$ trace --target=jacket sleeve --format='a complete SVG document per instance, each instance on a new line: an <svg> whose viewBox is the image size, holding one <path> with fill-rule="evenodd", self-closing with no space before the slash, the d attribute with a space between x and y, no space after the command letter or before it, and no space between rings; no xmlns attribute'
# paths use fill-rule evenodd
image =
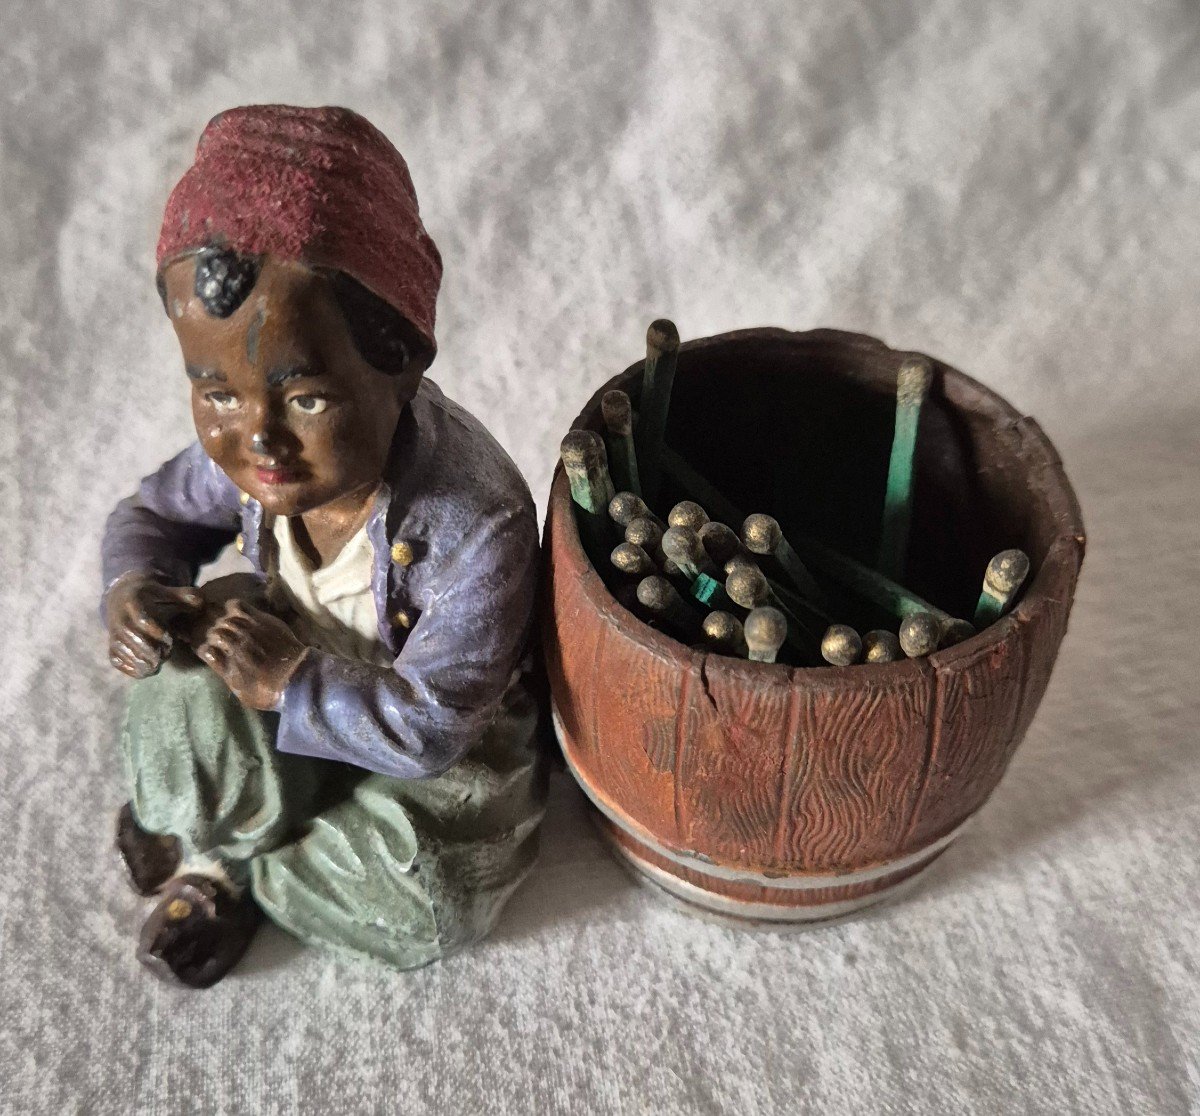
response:
<svg viewBox="0 0 1200 1116"><path fill-rule="evenodd" d="M353 661L312 649L292 678L277 709L281 716L276 746L281 751L342 761L384 774L406 778L434 777L448 770L481 738L512 678L529 632L536 591L538 543L536 520L531 501L517 512L508 508L486 517L448 560L436 579L431 597L391 669Z"/></svg>
<svg viewBox="0 0 1200 1116"><path fill-rule="evenodd" d="M192 584L200 566L212 560L235 538L241 520L237 489L196 442L142 481L137 494L121 501L107 519L102 545L102 570L104 595L118 577L131 572L146 573L174 586Z"/></svg>

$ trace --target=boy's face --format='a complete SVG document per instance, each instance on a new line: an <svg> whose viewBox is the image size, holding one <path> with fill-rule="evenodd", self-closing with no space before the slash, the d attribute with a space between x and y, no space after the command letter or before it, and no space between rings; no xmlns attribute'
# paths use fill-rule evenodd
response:
<svg viewBox="0 0 1200 1116"><path fill-rule="evenodd" d="M273 514L291 516L305 513L344 496L368 491L380 481L399 415L416 388L419 376L389 376L367 364L358 352L326 280L301 264L267 258L248 297L228 319L211 316L194 293L194 258L182 258L165 269L167 308L179 340L191 384L193 417L202 447L240 489L248 493Z"/></svg>

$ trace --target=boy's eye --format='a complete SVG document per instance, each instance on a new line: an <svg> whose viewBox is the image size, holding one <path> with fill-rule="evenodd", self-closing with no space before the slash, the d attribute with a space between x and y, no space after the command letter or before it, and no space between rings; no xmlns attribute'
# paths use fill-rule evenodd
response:
<svg viewBox="0 0 1200 1116"><path fill-rule="evenodd" d="M319 414L327 408L327 400L319 396L311 395L300 395L291 398L288 403L303 413L309 415Z"/></svg>
<svg viewBox="0 0 1200 1116"><path fill-rule="evenodd" d="M236 396L226 392L212 391L205 394L205 399L219 411L232 411L237 407L238 401Z"/></svg>

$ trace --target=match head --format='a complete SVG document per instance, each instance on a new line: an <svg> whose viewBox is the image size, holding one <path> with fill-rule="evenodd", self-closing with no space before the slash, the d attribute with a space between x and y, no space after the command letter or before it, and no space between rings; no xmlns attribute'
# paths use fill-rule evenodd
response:
<svg viewBox="0 0 1200 1116"><path fill-rule="evenodd" d="M787 634L787 620L780 611L770 606L754 608L746 618L743 625L743 633L752 656L767 661L772 661L786 638Z"/></svg>
<svg viewBox="0 0 1200 1116"><path fill-rule="evenodd" d="M611 519L625 529L635 518L650 516L650 510L641 497L631 492L623 491L615 494L608 507L608 512Z"/></svg>
<svg viewBox="0 0 1200 1116"><path fill-rule="evenodd" d="M821 655L831 665L846 667L857 663L863 649L863 642L854 628L844 624L833 624L828 627L821 642Z"/></svg>
<svg viewBox="0 0 1200 1116"><path fill-rule="evenodd" d="M607 429L615 435L624 436L632 434L632 405L627 393L619 389L614 389L605 393L601 401L602 416Z"/></svg>
<svg viewBox="0 0 1200 1116"><path fill-rule="evenodd" d="M655 355L678 350L680 342L678 330L674 323L667 319L658 319L651 323L647 331L647 351Z"/></svg>
<svg viewBox="0 0 1200 1116"><path fill-rule="evenodd" d="M576 429L568 432L560 444L560 455L565 468L569 471L585 470L607 460L602 439L599 434L590 430Z"/></svg>
<svg viewBox="0 0 1200 1116"><path fill-rule="evenodd" d="M715 644L726 646L733 646L739 643L743 634L741 622L730 613L720 610L714 610L705 617L702 624L702 629L706 639Z"/></svg>
<svg viewBox="0 0 1200 1116"><path fill-rule="evenodd" d="M671 510L668 516L668 526L688 528L697 533L709 520L706 512L699 504L689 500L684 500L676 504Z"/></svg>
<svg viewBox="0 0 1200 1116"><path fill-rule="evenodd" d="M638 601L648 610L657 614L667 611L678 597L674 588L666 578L658 575L653 575L645 578L638 584L637 591Z"/></svg>
<svg viewBox="0 0 1200 1116"><path fill-rule="evenodd" d="M941 633L940 625L934 616L925 612L915 612L906 617L900 626L898 636L900 645L906 656L910 658L923 657L933 653L937 648Z"/></svg>
<svg viewBox="0 0 1200 1116"><path fill-rule="evenodd" d="M657 521L647 514L636 517L625 526L625 541L651 551L655 549L660 545L663 535L663 530Z"/></svg>
<svg viewBox="0 0 1200 1116"><path fill-rule="evenodd" d="M744 568L759 569L759 568L752 555L741 549L727 560L722 567L726 576L731 575L735 570Z"/></svg>
<svg viewBox="0 0 1200 1116"><path fill-rule="evenodd" d="M764 555L774 554L782 539L782 533L778 522L774 517L761 513L756 513L747 517L742 527L742 541L751 552Z"/></svg>
<svg viewBox="0 0 1200 1116"><path fill-rule="evenodd" d="M871 663L891 662L900 660L902 656L902 651L896 634L886 630L878 629L866 632L862 638L864 653L864 661Z"/></svg>
<svg viewBox="0 0 1200 1116"><path fill-rule="evenodd" d="M753 565L738 565L727 577L725 585L726 591L731 600L742 608L757 609L765 605L771 595L766 577L759 568Z"/></svg>
<svg viewBox="0 0 1200 1116"><path fill-rule="evenodd" d="M999 553L990 560L985 573L984 587L992 595L1006 600L1019 589L1029 575L1031 565L1030 560L1024 552L1018 549L1010 549Z"/></svg>
<svg viewBox="0 0 1200 1116"><path fill-rule="evenodd" d="M928 359L922 356L914 354L906 358L901 365L897 375L897 397L900 404L909 404L923 400L931 385L933 376L932 367Z"/></svg>
<svg viewBox="0 0 1200 1116"><path fill-rule="evenodd" d="M948 647L956 645L976 634L974 626L966 620L953 618L942 623L940 647Z"/></svg>
<svg viewBox="0 0 1200 1116"><path fill-rule="evenodd" d="M694 531L685 527L671 526L662 536L662 548L666 557L682 568L692 566L698 566L705 556L702 544Z"/></svg>
<svg viewBox="0 0 1200 1116"><path fill-rule="evenodd" d="M624 541L612 550L610 557L611 564L621 573L632 576L645 577L656 572L655 562L643 548Z"/></svg>
<svg viewBox="0 0 1200 1116"><path fill-rule="evenodd" d="M742 552L742 544L736 532L729 526L719 521L709 520L699 528L698 533L701 543L714 563L719 567L724 567L729 560Z"/></svg>

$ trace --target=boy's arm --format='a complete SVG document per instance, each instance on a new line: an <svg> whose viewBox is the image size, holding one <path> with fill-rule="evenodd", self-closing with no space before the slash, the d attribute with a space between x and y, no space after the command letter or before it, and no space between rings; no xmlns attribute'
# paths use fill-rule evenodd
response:
<svg viewBox="0 0 1200 1116"><path fill-rule="evenodd" d="M448 563L427 606L391 669L358 663L316 650L308 652L290 679L278 708L282 717L276 745L281 751L334 759L395 777L414 778L437 776L455 764L480 737L494 716L510 682L527 637L535 601L538 549L536 518L528 496L519 510L507 509L488 515Z"/></svg>
<svg viewBox="0 0 1200 1116"><path fill-rule="evenodd" d="M131 573L148 576L167 585L192 585L199 566L214 559L235 537L241 523L237 489L196 442L142 481L138 493L120 502L107 520L102 546L102 571L105 597L116 580Z"/></svg>

